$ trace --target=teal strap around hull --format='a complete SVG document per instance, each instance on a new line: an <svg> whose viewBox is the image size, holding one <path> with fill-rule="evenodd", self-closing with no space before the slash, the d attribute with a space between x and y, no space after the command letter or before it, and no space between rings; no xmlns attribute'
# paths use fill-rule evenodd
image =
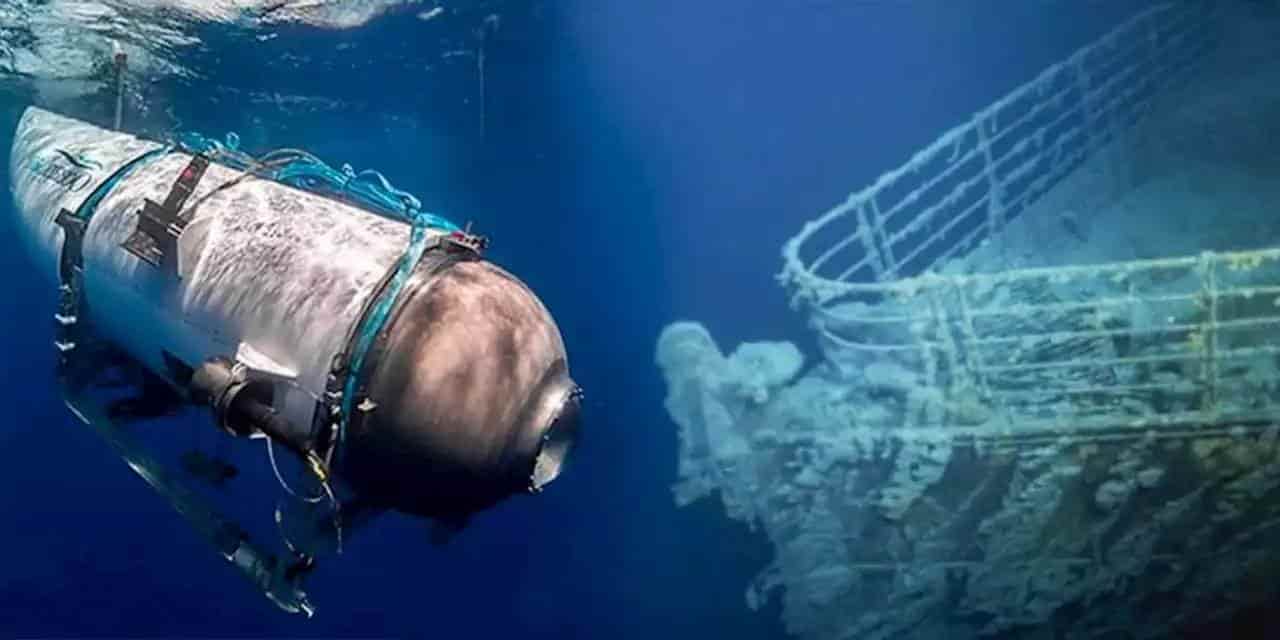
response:
<svg viewBox="0 0 1280 640"><path fill-rule="evenodd" d="M332 466L336 466L342 455L348 432L373 406L363 406L367 398L364 387L369 358L380 335L386 327L409 279L422 268L424 277L430 279L459 261L480 259L483 251L488 245L488 239L465 230L442 234L431 234L425 218L419 218L413 227L408 245L402 256L371 295L355 324L345 350L335 357L325 401L321 403L321 414L330 416L331 439L326 455Z"/></svg>
<svg viewBox="0 0 1280 640"><path fill-rule="evenodd" d="M353 412L359 408L355 405L359 383L363 376L365 363L374 342L386 323L391 311L405 284L427 250L439 243L429 242L428 223L420 217L413 225L408 246L397 264L395 272L385 286L375 293L378 297L360 322L352 342L347 375L343 386L341 414L336 436L335 454L341 455Z"/></svg>
<svg viewBox="0 0 1280 640"><path fill-rule="evenodd" d="M75 212L76 216L87 223L95 213L97 207L114 188L118 183L139 167L160 156L167 154L173 149L169 146L161 146L144 153L129 161L118 169L98 186L81 204Z"/></svg>

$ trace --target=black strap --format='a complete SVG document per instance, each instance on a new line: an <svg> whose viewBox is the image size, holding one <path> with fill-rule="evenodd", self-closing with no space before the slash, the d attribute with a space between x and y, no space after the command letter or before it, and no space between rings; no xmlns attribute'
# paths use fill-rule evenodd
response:
<svg viewBox="0 0 1280 640"><path fill-rule="evenodd" d="M79 272L82 262L82 250L84 233L87 227L87 221L69 210L62 208L55 219L56 224L63 229L64 239L60 254L59 267L59 293L58 310L55 316L55 336L54 343L60 355L60 365L66 364L62 361L76 347L79 335L77 330L80 301L80 277Z"/></svg>
<svg viewBox="0 0 1280 640"><path fill-rule="evenodd" d="M209 159L202 155L195 155L189 162L172 186L163 204L158 204L149 199L144 200L143 208L139 211L137 228L121 246L153 267L159 267L167 257L174 255L178 238L189 222L189 218L181 215L181 210L203 176L209 164Z"/></svg>
<svg viewBox="0 0 1280 640"><path fill-rule="evenodd" d="M71 356L85 336L80 320L83 304L81 293L82 285L83 243L89 222L97 206L120 179L138 165L162 153L167 153L167 149L162 148L149 151L127 162L99 184L82 202L75 211L63 208L59 210L54 222L63 230L64 239L60 250L58 275L59 281L59 296L58 309L55 315L55 336L54 343L59 353L59 376L68 367Z"/></svg>

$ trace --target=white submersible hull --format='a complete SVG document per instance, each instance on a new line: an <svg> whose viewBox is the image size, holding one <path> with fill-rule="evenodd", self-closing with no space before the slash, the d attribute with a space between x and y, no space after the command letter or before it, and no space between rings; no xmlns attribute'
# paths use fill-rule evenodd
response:
<svg viewBox="0 0 1280 640"><path fill-rule="evenodd" d="M238 435L269 437L300 456L323 482L339 484L353 501L425 516L460 519L514 494L539 490L558 475L576 434L581 393L570 378L561 334L544 306L519 280L482 258L477 237L455 229L419 225L274 180L257 166L236 166L214 151L150 141L30 107L19 123L9 164L22 242L62 293L57 346L65 359L75 359L91 339L111 345L194 403L209 404L223 429Z"/></svg>

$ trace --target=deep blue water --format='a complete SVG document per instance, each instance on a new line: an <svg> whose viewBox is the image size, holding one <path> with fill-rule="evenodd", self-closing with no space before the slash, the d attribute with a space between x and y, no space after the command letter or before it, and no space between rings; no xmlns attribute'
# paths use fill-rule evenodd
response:
<svg viewBox="0 0 1280 640"><path fill-rule="evenodd" d="M332 161L375 168L458 222L471 220L494 240L491 257L527 281L554 313L565 336L575 377L588 391L587 433L576 465L542 497L517 500L488 513L443 549L429 546L422 524L394 516L362 533L344 556L325 563L310 584L319 615L309 622L278 613L219 562L137 478L63 409L50 380L52 291L14 245L0 249L8 285L0 291L5 326L0 383L9 423L0 436L0 547L0 636L264 637L781 638L776 607L751 613L742 599L747 582L770 560L768 540L727 522L713 502L676 510L669 490L676 463L675 429L660 404L666 391L653 361L654 340L665 323L693 318L708 326L726 349L745 339L805 339L804 326L774 282L781 243L808 220L971 113L1148 4L1131 1L714 2L565 0L506 24L488 54L486 136L479 138L474 76L454 68L435 75L407 64L344 69L341 64L289 70L255 63L285 48L324 55L342 42L377 59L434 59L440 47L411 15L391 15L353 32L284 29L279 39L259 45L225 29L208 32L204 82L170 83L168 99L188 129L258 135L274 146L302 146ZM214 86L329 96L347 106L324 114L285 117ZM5 105L0 142L7 149L18 105ZM207 429L207 424L157 424L156 429ZM245 472L265 489L277 490L267 475Z"/></svg>

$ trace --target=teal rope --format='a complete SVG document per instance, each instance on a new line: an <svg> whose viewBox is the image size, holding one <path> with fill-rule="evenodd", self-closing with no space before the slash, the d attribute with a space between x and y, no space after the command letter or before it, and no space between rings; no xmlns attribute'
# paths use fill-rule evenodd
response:
<svg viewBox="0 0 1280 640"><path fill-rule="evenodd" d="M239 138L233 133L228 134L225 143L209 139L197 133L189 132L178 136L180 146L192 153L206 153L235 168L300 189L350 201L392 219L411 224L421 223L449 232L462 229L444 217L421 210L421 201L410 193L396 188L377 170L365 170L357 173L348 165L343 165L342 170L336 170L310 153L294 149L278 149L256 159L238 150Z"/></svg>

